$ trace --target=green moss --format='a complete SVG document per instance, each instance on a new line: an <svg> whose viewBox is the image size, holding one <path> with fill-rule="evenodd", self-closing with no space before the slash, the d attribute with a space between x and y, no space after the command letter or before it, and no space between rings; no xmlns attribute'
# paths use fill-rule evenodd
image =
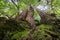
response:
<svg viewBox="0 0 60 40"><path fill-rule="evenodd" d="M28 36L27 32L29 32L25 30L25 31L15 33L12 37L12 39L17 39L22 38L26 38Z"/></svg>

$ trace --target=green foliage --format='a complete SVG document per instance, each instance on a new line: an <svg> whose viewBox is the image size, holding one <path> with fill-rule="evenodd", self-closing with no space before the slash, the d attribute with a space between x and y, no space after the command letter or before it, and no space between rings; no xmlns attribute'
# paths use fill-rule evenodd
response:
<svg viewBox="0 0 60 40"><path fill-rule="evenodd" d="M11 36L11 34L10 33L12 33L14 35L11 37L12 39L27 38L28 37L28 30L29 30L29 27L30 27L29 24L26 22L25 21L20 21L19 25L18 26L16 25L14 20L13 21L8 21L8 18L7 21L4 18L2 22L0 18L0 32L3 30L4 33L6 31L6 33L5 33L6 35L10 35ZM19 10L17 9L17 7L11 2L8 1L8 0L0 0L0 17L2 14L3 16L8 15L9 17L14 14L16 16L17 13L18 13L18 11L20 11L20 10L24 10L25 6L30 6L31 3L34 6L38 5L38 0L19 0ZM54 25L54 26L51 26L51 25L45 25L45 24L42 24L42 25L38 26L38 29L35 30L32 35L34 39L38 40L37 39L40 39L40 40L42 39L45 40L46 37L45 37L47 35L50 38L51 36L45 32L45 30L48 30L48 32L50 32L53 33L52 31L54 26L56 26ZM54 10L51 10L49 9L50 12L47 12L49 13L53 11L55 12L55 14L58 14L56 15L58 18L60 18L60 0L52 0L52 7L54 8ZM41 20L39 14L38 14L35 9L34 18L35 18L35 20L37 20L40 21ZM7 34L7 31L9 31L9 34ZM10 31L13 31L13 32L10 32ZM55 30L54 33L56 33ZM56 32L60 34L59 32ZM44 4L42 4L43 6ZM41 2L42 3L43 1ZM5 22L7 22L5 23ZM20 27L22 27L20 28ZM23 31L23 30L25 30ZM2 34L2 33L0 35ZM18 4L17 4L18 5ZM48 5L49 6L49 5ZM51 6L51 5L50 6ZM26 7L27 8L27 7ZM20 26L19 25L20 25ZM60 25L59 25L60 26ZM19 26L19 27L18 27ZM58 27L58 26L57 26Z"/></svg>
<svg viewBox="0 0 60 40"><path fill-rule="evenodd" d="M53 0L53 5L57 7L59 7L60 5L60 0Z"/></svg>
<svg viewBox="0 0 60 40"><path fill-rule="evenodd" d="M40 24L40 29L45 30L43 29L51 30L52 28L52 26L50 25L46 25L42 24L41 26Z"/></svg>
<svg viewBox="0 0 60 40"><path fill-rule="evenodd" d="M25 30L25 31L20 32L16 32L12 37L12 39L17 39L22 38L26 38L28 36L27 32L29 32Z"/></svg>
<svg viewBox="0 0 60 40"><path fill-rule="evenodd" d="M27 5L23 2L21 2L20 5L20 9L23 10L25 9L23 8Z"/></svg>
<svg viewBox="0 0 60 40"><path fill-rule="evenodd" d="M36 21L37 20L40 21L41 19L39 15L35 9L34 17Z"/></svg>
<svg viewBox="0 0 60 40"><path fill-rule="evenodd" d="M30 5L31 4L36 5L38 0L22 0L25 4Z"/></svg>

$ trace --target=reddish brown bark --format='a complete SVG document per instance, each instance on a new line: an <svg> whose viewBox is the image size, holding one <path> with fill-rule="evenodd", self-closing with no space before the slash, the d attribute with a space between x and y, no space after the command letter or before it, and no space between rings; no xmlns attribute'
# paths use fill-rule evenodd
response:
<svg viewBox="0 0 60 40"><path fill-rule="evenodd" d="M26 20L29 24L30 22L31 27L35 26L34 15L34 9L31 5L27 15Z"/></svg>
<svg viewBox="0 0 60 40"><path fill-rule="evenodd" d="M18 16L17 14L17 19L18 21L23 20L25 20L26 17L28 12L28 8L25 8L22 12L22 14L21 12Z"/></svg>
<svg viewBox="0 0 60 40"><path fill-rule="evenodd" d="M41 18L40 23L44 24L48 24L49 20L55 20L56 19L56 15L54 13L50 14L47 14L47 13L40 10L41 9L36 9Z"/></svg>

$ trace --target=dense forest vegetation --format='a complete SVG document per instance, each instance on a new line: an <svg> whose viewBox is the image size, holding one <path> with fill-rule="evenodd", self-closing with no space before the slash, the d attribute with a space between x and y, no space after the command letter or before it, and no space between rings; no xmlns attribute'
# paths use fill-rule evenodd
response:
<svg viewBox="0 0 60 40"><path fill-rule="evenodd" d="M60 0L0 0L0 40L60 40Z"/></svg>

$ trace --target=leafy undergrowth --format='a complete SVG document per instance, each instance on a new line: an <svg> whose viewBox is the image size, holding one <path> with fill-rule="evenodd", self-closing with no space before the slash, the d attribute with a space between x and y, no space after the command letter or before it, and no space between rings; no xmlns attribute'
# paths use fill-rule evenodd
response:
<svg viewBox="0 0 60 40"><path fill-rule="evenodd" d="M37 27L35 31L34 30L33 34L31 34L32 36L33 37L29 39L28 37L29 37L28 33L30 29L29 27L30 27L28 23L24 21L20 21L19 23L16 21L11 19L7 19L3 17L1 17L0 20L0 40L28 40L26 39L31 40L60 40L60 32L58 28L56 28L60 26L55 25L55 26L50 25L42 24L38 26ZM53 28L56 26L57 26L55 29ZM55 32L55 30L56 30L56 31Z"/></svg>

